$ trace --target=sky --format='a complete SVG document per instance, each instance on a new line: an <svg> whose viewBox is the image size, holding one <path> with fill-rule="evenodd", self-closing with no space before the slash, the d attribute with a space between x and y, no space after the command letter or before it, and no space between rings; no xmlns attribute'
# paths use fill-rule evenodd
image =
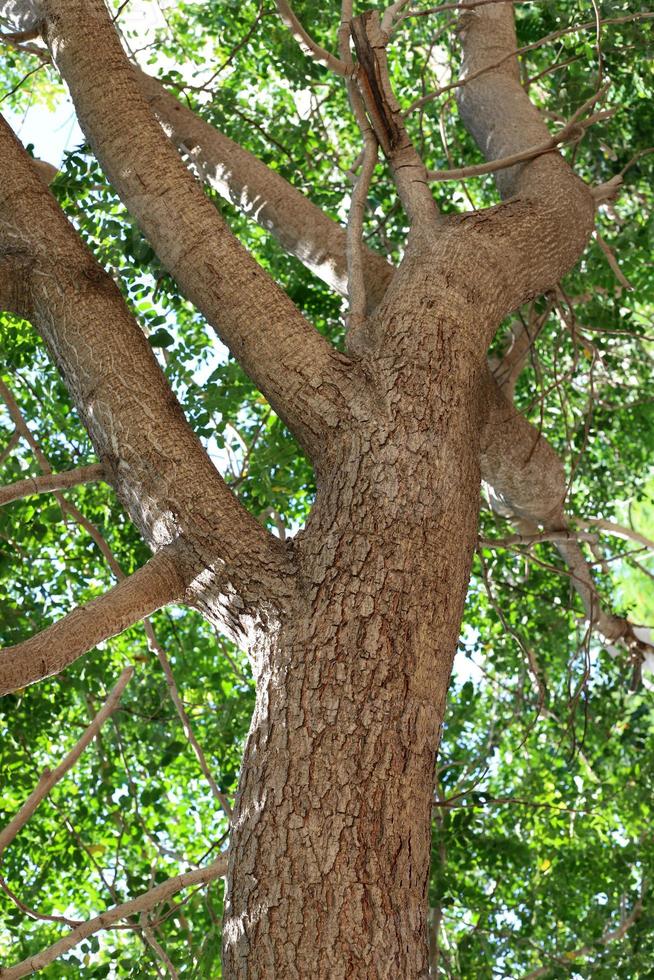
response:
<svg viewBox="0 0 654 980"><path fill-rule="evenodd" d="M72 103L67 99L61 101L52 112L42 105L33 105L26 112L18 114L7 112L3 113L16 134L24 145L33 143L35 156L56 166L61 164L66 150L71 150L84 141L83 135L78 125Z"/></svg>

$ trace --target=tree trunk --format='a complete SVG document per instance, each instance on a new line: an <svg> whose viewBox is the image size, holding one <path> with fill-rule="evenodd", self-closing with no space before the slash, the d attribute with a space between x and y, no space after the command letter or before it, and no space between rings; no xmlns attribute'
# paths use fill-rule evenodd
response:
<svg viewBox="0 0 654 980"><path fill-rule="evenodd" d="M413 292L397 288L377 320L387 356L375 376L376 412L360 431L344 434L338 451L319 473L318 497L307 528L294 542L303 581L297 608L289 610L276 636L261 636L257 662L257 702L245 756L231 840L223 963L228 978L414 978L427 976L427 895L434 765L475 540L479 497L478 392L484 352L462 355L469 334L460 323L433 313L412 276Z"/></svg>

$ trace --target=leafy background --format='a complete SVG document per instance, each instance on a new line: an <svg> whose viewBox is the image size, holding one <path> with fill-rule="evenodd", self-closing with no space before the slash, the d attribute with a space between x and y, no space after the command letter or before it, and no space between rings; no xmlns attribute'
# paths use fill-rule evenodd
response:
<svg viewBox="0 0 654 980"><path fill-rule="evenodd" d="M631 667L588 635L578 600L552 545L532 549L484 548L475 561L439 760L430 895L432 938L438 938L437 976L459 978L523 977L543 966L548 977L646 978L654 975L653 845L652 834L654 707L650 685L631 691ZM117 712L68 777L61 782L4 855L0 896L0 954L6 964L28 956L65 933L65 926L25 915L8 893L39 914L84 918L205 860L225 845L227 826L186 742L157 660L148 650L142 628L134 628L89 654L62 675L4 699L0 707L0 819L7 822L31 790L42 770L58 761L86 726L127 662L137 669ZM654 297L652 195L653 156L643 155L630 167L618 203L600 213L597 224L634 289L623 288L595 243L562 285L571 302L551 310L515 396L520 407L560 452L571 478L569 511L577 516L613 518L654 537L654 420L651 374ZM358 141L341 83L300 53L269 2L157 3L131 0L116 19L130 50L209 121L251 150L337 219L345 219ZM244 504L277 534L293 533L305 520L315 492L311 467L269 406L163 271L83 143L67 153L51 190L100 261L119 280L195 429ZM111 584L111 573L96 546L50 496L25 498L0 510L1 638L5 646L27 637ZM247 658L192 612L172 608L152 620L220 790L233 795L254 699ZM607 24L601 30L601 81L610 83L605 103L619 110L565 152L588 182L605 182L648 145L653 128L651 21ZM30 324L1 315L4 377L55 472L92 461L94 452L63 387ZM554 123L564 121L596 90L600 76L596 32L585 28L531 51L521 63L532 96ZM218 977L223 885L182 893L153 912L150 924L182 978ZM395 91L404 105L456 77L459 56L451 11L405 20L390 47ZM231 227L319 329L341 345L343 304L263 231L216 198ZM594 553L599 587L608 604L640 624L654 625L653 560L620 538L600 535ZM136 929L120 929L92 938L42 972L49 977L154 977L164 969ZM448 92L409 117L412 131L432 169L481 161ZM54 71L32 54L5 48L2 69L3 107L19 118L33 106L59 106L65 94ZM126 573L144 563L146 550L107 486L91 484L65 494L102 533ZM369 244L398 260L407 229L387 172L380 163L371 190L364 231ZM555 0L516 6L520 44L595 18L588 3ZM446 211L496 202L492 177L436 186L439 206ZM28 445L10 443L14 425L0 414L3 484L39 471ZM338 9L303 1L295 9L320 43L334 49ZM512 528L482 506L482 537L504 537ZM640 3L604 2L598 8L605 19L647 9ZM641 912L621 939L605 940L636 907ZM543 298L520 316L546 312Z"/></svg>

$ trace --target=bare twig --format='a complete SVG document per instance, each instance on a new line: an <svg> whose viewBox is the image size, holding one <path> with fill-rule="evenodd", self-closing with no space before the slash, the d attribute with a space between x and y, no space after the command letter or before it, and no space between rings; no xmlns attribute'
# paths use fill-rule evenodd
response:
<svg viewBox="0 0 654 980"><path fill-rule="evenodd" d="M7 445L0 455L0 466L2 466L6 461L20 441L20 433L16 430L14 430Z"/></svg>
<svg viewBox="0 0 654 980"><path fill-rule="evenodd" d="M587 527L592 526L611 534L619 537L634 541L649 549L654 550L654 541L642 534L632 529L611 521L599 518L588 518L574 517L572 520L583 527Z"/></svg>
<svg viewBox="0 0 654 980"><path fill-rule="evenodd" d="M189 886L208 883L225 875L227 868L227 857L222 853L214 862L204 868L190 870L166 881L131 900L109 909L97 916L72 929L70 933L57 942L36 954L10 967L0 968L0 980L17 980L43 968L86 938L103 929L109 928L117 921L153 908Z"/></svg>
<svg viewBox="0 0 654 980"><path fill-rule="evenodd" d="M591 534L563 529L531 534L514 534L501 539L485 538L479 538L479 546L486 548L510 548L520 545L531 546L538 543L552 542L563 540L589 540L593 537Z"/></svg>
<svg viewBox="0 0 654 980"><path fill-rule="evenodd" d="M342 76L346 76L348 72L346 64L315 42L298 19L288 0L276 0L276 5L281 18L297 42L303 52L319 64Z"/></svg>
<svg viewBox="0 0 654 980"><path fill-rule="evenodd" d="M597 242L601 250L604 254L610 267L618 280L623 287L628 290L633 290L633 286L625 276L621 270L616 258L607 242L604 239L595 227L594 234Z"/></svg>
<svg viewBox="0 0 654 980"><path fill-rule="evenodd" d="M360 172L354 183L348 218L346 241L346 252L348 276L349 321L348 326L349 334L348 341L351 348L356 348L359 334L366 322L367 301L365 279L363 235L363 221L370 184L378 156L378 140L366 115L364 102L354 79L348 79L347 86L350 103L363 140L363 148L351 170L354 174L360 166ZM352 15L352 0L343 0L341 28L339 32L340 54L346 64L350 65L352 61L349 45L350 28Z"/></svg>
<svg viewBox="0 0 654 980"><path fill-rule="evenodd" d="M403 113L405 117L417 109L439 97L447 92L461 87L481 76L500 67L508 61L554 41L568 34L591 29L597 29L596 19L555 31L543 37L539 40L515 49L496 61L477 70L462 78L448 84L415 100ZM601 26L613 24L620 24L654 17L654 12L642 12L601 20Z"/></svg>
<svg viewBox="0 0 654 980"><path fill-rule="evenodd" d="M606 932L591 945L587 945L565 953L561 956L552 956L552 964L538 968L523 976L520 980L536 980L549 974L554 968L555 964L564 963L569 969L572 961L596 954L598 944L603 946L622 939L628 931L634 924L642 913L644 893L644 882L640 896L634 904L631 913L622 920L619 926Z"/></svg>
<svg viewBox="0 0 654 980"><path fill-rule="evenodd" d="M461 0L463 2L456 2L446 3L433 7L408 11L400 16L398 20L402 21L409 18L435 15L451 11L461 11L472 10L476 8L496 3L507 2L507 0ZM508 1L516 4L521 3L539 2L539 0L508 0ZM396 6L401 5L402 7L406 4L402 3L393 5Z"/></svg>
<svg viewBox="0 0 654 980"><path fill-rule="evenodd" d="M171 665L163 648L157 639L150 620L145 619L144 626L149 648L155 653L163 670L171 699L176 709L186 736L196 756L197 760L214 796L220 804L228 819L232 817L232 809L228 799L220 790L209 768L203 751L192 729L190 721L177 688Z"/></svg>
<svg viewBox="0 0 654 980"><path fill-rule="evenodd" d="M15 816L0 834L0 855L32 816L40 804L53 788L75 764L91 741L95 738L106 720L117 708L123 691L134 673L134 668L130 666L124 669L105 703L76 744L53 771L45 770L39 780L38 784Z"/></svg>
<svg viewBox="0 0 654 980"><path fill-rule="evenodd" d="M585 112L607 92L605 88L597 92L579 107L571 118L559 132L549 140L543 143L503 158L476 165L442 171L428 171L428 179L438 181L457 180L495 172L535 158L556 149L559 145L569 141L578 141L590 125L615 114L615 109L594 113L585 120L579 120Z"/></svg>
<svg viewBox="0 0 654 980"><path fill-rule="evenodd" d="M30 918L39 921L53 922L73 927L80 925L83 920L73 919L64 916L47 914L36 910L22 901L13 891L2 876L0 876L0 887L18 909Z"/></svg>

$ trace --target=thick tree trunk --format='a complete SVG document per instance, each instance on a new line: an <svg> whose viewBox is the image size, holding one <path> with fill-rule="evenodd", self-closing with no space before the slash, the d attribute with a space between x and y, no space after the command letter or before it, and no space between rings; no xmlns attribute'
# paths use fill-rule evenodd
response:
<svg viewBox="0 0 654 980"><path fill-rule="evenodd" d="M434 765L475 540L479 497L478 396L484 349L465 350L471 333L457 318L440 318L425 304L412 269L412 294L394 287L377 323L387 355L375 377L376 412L356 433L344 433L340 450L320 472L318 498L307 528L294 542L302 578L298 607L290 610L277 635L263 638L257 655L258 693L231 838L223 970L228 978L414 978L427 976L427 892Z"/></svg>

